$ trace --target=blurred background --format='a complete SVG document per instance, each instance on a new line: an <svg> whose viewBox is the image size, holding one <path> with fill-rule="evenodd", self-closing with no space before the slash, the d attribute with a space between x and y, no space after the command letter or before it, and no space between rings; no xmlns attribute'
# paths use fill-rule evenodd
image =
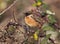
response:
<svg viewBox="0 0 60 44"><path fill-rule="evenodd" d="M20 23L23 23L24 11L25 13L28 9L26 8L29 8L31 5L32 7L32 5L34 2L34 0L0 0L0 29L4 29L4 28L6 25L11 19L14 20L14 18L13 17L15 16L16 21ZM51 10L55 12L57 14L55 15L60 26L60 0L43 0L44 2L50 6ZM14 13L14 16L13 15Z"/></svg>

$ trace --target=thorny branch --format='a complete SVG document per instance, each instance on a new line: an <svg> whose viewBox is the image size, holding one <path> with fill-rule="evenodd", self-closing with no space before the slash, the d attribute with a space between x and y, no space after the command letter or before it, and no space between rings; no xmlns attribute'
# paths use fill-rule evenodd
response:
<svg viewBox="0 0 60 44"><path fill-rule="evenodd" d="M13 4L12 4L0 14L1 15L11 8L17 1L18 0L15 0ZM55 42L53 40L49 38L49 41L50 39L53 44ZM23 32L22 31L22 33L23 33ZM43 35L43 37L44 37L44 36Z"/></svg>

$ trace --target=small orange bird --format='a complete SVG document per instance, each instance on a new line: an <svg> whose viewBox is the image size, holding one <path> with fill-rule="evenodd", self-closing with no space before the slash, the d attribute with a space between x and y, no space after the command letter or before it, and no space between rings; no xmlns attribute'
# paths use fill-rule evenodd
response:
<svg viewBox="0 0 60 44"><path fill-rule="evenodd" d="M34 7L29 7L28 9L29 11L25 13L25 19L24 19L26 24L31 27L36 27L41 25L36 21L34 21L36 20L31 17L35 17L33 15L33 13L37 12L35 10L37 9Z"/></svg>
<svg viewBox="0 0 60 44"><path fill-rule="evenodd" d="M32 14L28 15L28 13L25 18L25 22L27 25L31 27L35 27L39 25L38 21L37 23L32 17L34 16Z"/></svg>

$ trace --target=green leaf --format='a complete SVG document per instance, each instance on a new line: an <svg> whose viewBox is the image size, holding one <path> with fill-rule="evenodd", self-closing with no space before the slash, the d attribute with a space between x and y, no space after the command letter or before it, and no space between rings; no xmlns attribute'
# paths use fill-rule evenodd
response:
<svg viewBox="0 0 60 44"><path fill-rule="evenodd" d="M37 6L37 3L34 3L33 6Z"/></svg>
<svg viewBox="0 0 60 44"><path fill-rule="evenodd" d="M58 34L57 38L60 42L60 32L58 32Z"/></svg>
<svg viewBox="0 0 60 44"><path fill-rule="evenodd" d="M42 2L42 0L38 0L38 2Z"/></svg>
<svg viewBox="0 0 60 44"><path fill-rule="evenodd" d="M38 0L37 2L32 5L34 6L37 7L35 6L40 6L42 4L42 0Z"/></svg>
<svg viewBox="0 0 60 44"><path fill-rule="evenodd" d="M39 30L38 30L34 33L39 34Z"/></svg>
<svg viewBox="0 0 60 44"><path fill-rule="evenodd" d="M49 30L54 31L54 28L48 24L46 23L44 24L43 24L42 28L44 31L48 31Z"/></svg>
<svg viewBox="0 0 60 44"><path fill-rule="evenodd" d="M49 39L51 35L52 34L48 34L49 35L45 35L47 36L45 37Z"/></svg>
<svg viewBox="0 0 60 44"><path fill-rule="evenodd" d="M49 20L49 23L53 24L54 22L55 24L56 20L53 15L49 15L47 16Z"/></svg>
<svg viewBox="0 0 60 44"><path fill-rule="evenodd" d="M54 12L50 10L46 10L46 13L50 15L55 15L55 13Z"/></svg>
<svg viewBox="0 0 60 44"><path fill-rule="evenodd" d="M49 6L47 4L43 3L42 7L45 9L49 9Z"/></svg>
<svg viewBox="0 0 60 44"><path fill-rule="evenodd" d="M51 44L53 43L49 43L47 44Z"/></svg>
<svg viewBox="0 0 60 44"><path fill-rule="evenodd" d="M48 44L48 39L50 38L51 34L50 34L46 35L46 36L41 42L41 44Z"/></svg>
<svg viewBox="0 0 60 44"><path fill-rule="evenodd" d="M10 26L8 30L11 32L15 30L14 26Z"/></svg>
<svg viewBox="0 0 60 44"><path fill-rule="evenodd" d="M49 39L45 38L41 41L41 44L47 44L47 40Z"/></svg>

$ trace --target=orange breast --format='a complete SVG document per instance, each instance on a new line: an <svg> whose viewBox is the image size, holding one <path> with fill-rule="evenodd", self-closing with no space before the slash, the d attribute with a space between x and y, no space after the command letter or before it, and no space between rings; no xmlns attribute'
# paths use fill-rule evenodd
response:
<svg viewBox="0 0 60 44"><path fill-rule="evenodd" d="M25 18L25 23L30 26L33 27L37 26L38 24L38 22L37 22L32 18L28 16L26 17Z"/></svg>

